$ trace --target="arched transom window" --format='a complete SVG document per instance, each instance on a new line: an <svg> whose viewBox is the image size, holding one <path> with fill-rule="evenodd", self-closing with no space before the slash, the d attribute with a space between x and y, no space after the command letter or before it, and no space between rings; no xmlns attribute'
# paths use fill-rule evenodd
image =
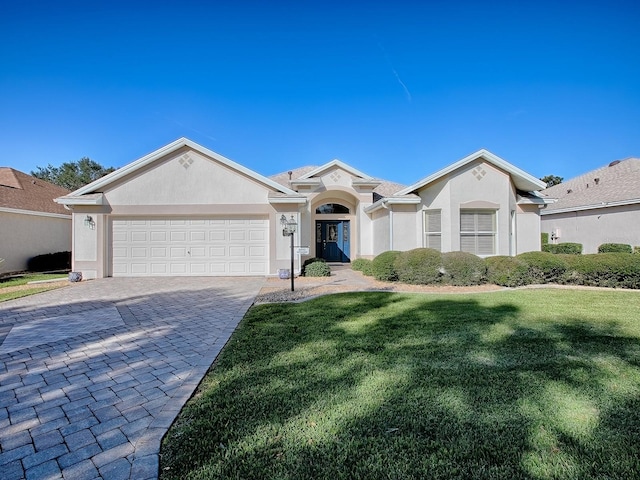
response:
<svg viewBox="0 0 640 480"><path fill-rule="evenodd" d="M316 214L349 214L349 208L341 204L333 203L328 203L320 206L316 209Z"/></svg>

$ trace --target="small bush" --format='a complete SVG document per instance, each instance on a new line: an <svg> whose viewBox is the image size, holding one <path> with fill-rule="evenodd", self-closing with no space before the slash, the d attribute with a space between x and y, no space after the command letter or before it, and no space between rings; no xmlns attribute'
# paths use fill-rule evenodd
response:
<svg viewBox="0 0 640 480"><path fill-rule="evenodd" d="M576 243L566 242L564 243L554 244L550 244L542 245L542 251L551 253L556 254L581 254L583 248L582 244Z"/></svg>
<svg viewBox="0 0 640 480"><path fill-rule="evenodd" d="M631 245L626 244L614 243L607 243L601 244L598 248L598 253L633 253L633 249L632 249Z"/></svg>
<svg viewBox="0 0 640 480"><path fill-rule="evenodd" d="M636 254L640 254L640 246L634 246L633 249L633 253Z"/></svg>
<svg viewBox="0 0 640 480"><path fill-rule="evenodd" d="M35 256L29 259L27 265L27 269L32 272L40 272L64 270L70 270L71 266L71 252L65 251L67 252L59 252L46 254Z"/></svg>
<svg viewBox="0 0 640 480"><path fill-rule="evenodd" d="M373 259L371 263L371 270L372 274L377 280L386 281L398 281L398 275L395 266L395 261L401 252L395 251L388 251L380 254Z"/></svg>
<svg viewBox="0 0 640 480"><path fill-rule="evenodd" d="M549 233L544 232L542 233L541 234L541 244L543 245L547 245L549 242Z"/></svg>
<svg viewBox="0 0 640 480"><path fill-rule="evenodd" d="M362 272L366 276L373 276L372 262L370 259L360 258L353 261L351 265L353 270Z"/></svg>
<svg viewBox="0 0 640 480"><path fill-rule="evenodd" d="M442 275L440 271L441 267L441 253L437 250L426 248L419 248L400 253L396 260L395 266L399 280L404 283L413 284L422 284L424 285L438 283Z"/></svg>
<svg viewBox="0 0 640 480"><path fill-rule="evenodd" d="M484 260L477 256L470 253L462 252L448 252L441 255L442 266L444 271L442 281L454 285L459 286L478 285L482 283L486 280L486 264Z"/></svg>
<svg viewBox="0 0 640 480"><path fill-rule="evenodd" d="M307 276L306 274L306 270L308 266L313 264L316 263L326 263L326 260L325 260L321 258L314 257L306 260L305 260L301 269L301 276Z"/></svg>
<svg viewBox="0 0 640 480"><path fill-rule="evenodd" d="M558 255L546 252L528 252L517 255L517 258L524 261L528 266L528 283L553 283L561 281L562 277L567 269L567 263Z"/></svg>
<svg viewBox="0 0 640 480"><path fill-rule="evenodd" d="M602 253L600 254L591 254L578 256L566 255L565 260L569 267L563 278L563 282L571 284L617 288L625 288L640 289L640 257L629 253Z"/></svg>
<svg viewBox="0 0 640 480"><path fill-rule="evenodd" d="M325 277L331 275L331 271L330 267L326 262L322 261L323 262L314 262L306 266L304 276L309 277Z"/></svg>
<svg viewBox="0 0 640 480"><path fill-rule="evenodd" d="M487 278L489 282L498 285L509 287L515 287L530 284L529 272L529 265L523 260L516 257L504 256L494 256L484 259L487 266Z"/></svg>

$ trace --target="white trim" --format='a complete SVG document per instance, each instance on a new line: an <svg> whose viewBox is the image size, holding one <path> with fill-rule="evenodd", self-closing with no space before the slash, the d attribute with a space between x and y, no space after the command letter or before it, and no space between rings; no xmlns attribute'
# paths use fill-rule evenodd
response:
<svg viewBox="0 0 640 480"><path fill-rule="evenodd" d="M504 170L510 174L514 179L514 184L521 190L528 191L542 189L546 187L546 183L538 179L509 163L485 149L481 149L448 166L410 186L396 193L396 195L405 195L420 189L426 185L433 182L467 164L477 159L482 158L495 166Z"/></svg>
<svg viewBox="0 0 640 480"><path fill-rule="evenodd" d="M557 209L553 210L542 210L540 215L548 215L564 213L568 213L578 211L591 210L612 207L629 205L640 204L640 197L635 199L607 202L602 202L598 204L587 205Z"/></svg>
<svg viewBox="0 0 640 480"><path fill-rule="evenodd" d="M71 215L43 212L26 210L16 209L10 208L0 207L0 212L10 213L15 214L21 214L26 215L47 217L54 218L59 218L71 220L72 216Z"/></svg>
<svg viewBox="0 0 640 480"><path fill-rule="evenodd" d="M372 213L383 208L388 209L388 205L416 205L421 203L422 199L418 197L386 197L377 201L364 209L364 213Z"/></svg>
<svg viewBox="0 0 640 480"><path fill-rule="evenodd" d="M335 159L315 169L300 177L299 176L299 180L307 179L317 175L333 167L338 167L354 175L362 178L366 180L374 180L373 178L348 165L337 159Z"/></svg>
<svg viewBox="0 0 640 480"><path fill-rule="evenodd" d="M96 194L90 194L78 197L65 196L54 199L55 202L66 206L88 205L92 206L103 205L104 203L104 196L101 192Z"/></svg>
<svg viewBox="0 0 640 480"><path fill-rule="evenodd" d="M186 138L183 137L133 162L128 164L109 174L69 194L67 197L76 197L96 191L129 174L136 171L166 155L176 151L183 147L188 147L200 153L210 157L221 163L281 192L290 195L296 195L296 192L233 161L202 146Z"/></svg>
<svg viewBox="0 0 640 480"><path fill-rule="evenodd" d="M270 204L297 204L304 205L308 202L306 197L269 197L268 200Z"/></svg>

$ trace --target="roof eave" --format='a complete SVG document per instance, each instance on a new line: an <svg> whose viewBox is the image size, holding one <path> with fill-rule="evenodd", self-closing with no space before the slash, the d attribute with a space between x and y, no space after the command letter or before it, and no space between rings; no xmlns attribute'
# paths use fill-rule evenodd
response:
<svg viewBox="0 0 640 480"><path fill-rule="evenodd" d="M61 197L54 199L56 203L66 206L75 206L79 205L96 206L104 204L104 195L101 193L96 193L94 194L90 194L79 196L71 196L71 194Z"/></svg>
<svg viewBox="0 0 640 480"><path fill-rule="evenodd" d="M640 197L635 199L623 200L618 201L602 202L597 204L585 205L573 207L560 208L551 210L543 210L540 214L545 215L567 213L579 211L591 210L603 208L620 206L640 204Z"/></svg>
<svg viewBox="0 0 640 480"><path fill-rule="evenodd" d="M372 213L376 211L384 208L385 209L392 205L416 205L421 203L422 199L418 197L417 198L411 197L386 197L377 201L368 207L367 206L364 210L365 213Z"/></svg>
<svg viewBox="0 0 640 480"><path fill-rule="evenodd" d="M295 194L296 192L223 156L186 138L183 137L123 167L69 194L71 196L78 196L101 189L115 181L143 167L168 154L172 153L185 146L204 154L248 176L285 194Z"/></svg>

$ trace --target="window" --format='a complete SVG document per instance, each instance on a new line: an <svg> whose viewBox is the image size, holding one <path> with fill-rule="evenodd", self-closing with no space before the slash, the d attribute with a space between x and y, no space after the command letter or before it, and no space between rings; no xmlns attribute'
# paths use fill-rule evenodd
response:
<svg viewBox="0 0 640 480"><path fill-rule="evenodd" d="M426 210L424 213L424 247L430 248L441 251L441 210Z"/></svg>
<svg viewBox="0 0 640 480"><path fill-rule="evenodd" d="M343 205L334 203L330 203L328 204L324 204L316 209L316 214L349 214L349 208Z"/></svg>
<svg viewBox="0 0 640 480"><path fill-rule="evenodd" d="M493 210L461 210L460 217L460 248L462 251L472 253L479 256L485 256L494 255L496 251L495 243L496 235L496 212Z"/></svg>

